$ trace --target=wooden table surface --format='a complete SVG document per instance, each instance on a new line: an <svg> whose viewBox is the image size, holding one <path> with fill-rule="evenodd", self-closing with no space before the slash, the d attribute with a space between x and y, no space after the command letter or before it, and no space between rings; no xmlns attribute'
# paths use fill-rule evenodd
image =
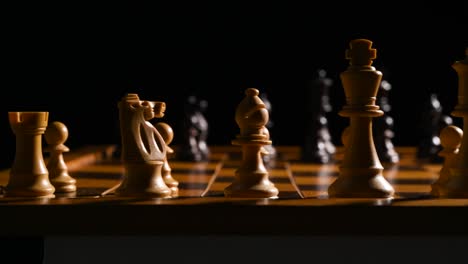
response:
<svg viewBox="0 0 468 264"><path fill-rule="evenodd" d="M56 198L0 197L0 235L196 235L218 234L307 235L437 235L464 236L468 234L468 199L437 199L429 196L430 185L438 176L441 164L428 164L414 159L415 149L410 147L397 147L402 159L396 167L385 164L384 176L395 186L396 196L392 199L361 199L327 198L326 189L339 172L340 151L336 157L337 163L324 165L303 163L298 158L299 146L278 146L282 158L269 168L270 177L280 191L279 199L247 199L225 198L221 192L231 181L238 162L238 148L231 146L211 146L213 155L210 161L196 163L171 160L173 176L180 184L180 197L168 199L158 199L119 197L105 192L120 182L122 170L122 164L111 156L116 146L89 146L68 153L65 157L71 175L77 179L78 193L70 195L56 194ZM9 171L5 170L0 173L0 186L8 183Z"/></svg>

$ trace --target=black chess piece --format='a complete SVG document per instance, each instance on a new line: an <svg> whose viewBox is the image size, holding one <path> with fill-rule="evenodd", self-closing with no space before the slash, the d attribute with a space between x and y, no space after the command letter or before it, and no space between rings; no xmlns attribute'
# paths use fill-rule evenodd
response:
<svg viewBox="0 0 468 264"><path fill-rule="evenodd" d="M318 69L316 78L306 86L306 90L305 99L307 100L305 104L306 110L305 140L301 155L302 160L319 163L326 163L331 162L336 151L336 148L332 142L332 138L328 129L328 121L325 113L331 112L332 108L329 97L329 89L333 84L333 80L327 77L327 72L323 69Z"/></svg>
<svg viewBox="0 0 468 264"><path fill-rule="evenodd" d="M271 102L268 97L268 95L266 92L262 92L259 97L262 100L266 107L269 113L269 119L266 125L265 126L265 131L273 142L274 143L270 145L267 145L263 146L264 151L266 151L265 155L262 155L263 160L265 165L269 166L273 164L273 162L277 157L277 153L276 149L273 144L275 144L271 136L271 132L273 128L273 124L274 124L271 117L272 110L272 106Z"/></svg>
<svg viewBox="0 0 468 264"><path fill-rule="evenodd" d="M441 157L437 155L442 148L440 141L439 135L441 130L445 127L454 123L451 117L443 114L443 108L438 98L437 94L431 94L428 100L423 109L422 114L420 125L421 140L420 140L417 152L417 158L425 160L429 162L435 163L439 163L443 161Z"/></svg>
<svg viewBox="0 0 468 264"><path fill-rule="evenodd" d="M377 103L382 111L385 112L383 116L375 119L373 124L374 134L374 142L380 161L393 164L398 163L400 159L398 154L395 149L392 140L394 137L394 133L393 129L394 121L392 117L388 114L391 110L391 106L389 102L389 93L392 88L391 84L386 80L382 80L380 84L379 89L377 95Z"/></svg>
<svg viewBox="0 0 468 264"><path fill-rule="evenodd" d="M183 137L181 147L176 156L179 160L196 161L205 161L209 159L210 151L207 144L208 132L209 127L205 115L208 105L207 100L201 100L192 94L187 99L184 109L184 115Z"/></svg>

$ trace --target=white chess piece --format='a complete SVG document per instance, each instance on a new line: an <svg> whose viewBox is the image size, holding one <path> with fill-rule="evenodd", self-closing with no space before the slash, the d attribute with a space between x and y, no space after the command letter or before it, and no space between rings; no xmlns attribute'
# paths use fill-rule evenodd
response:
<svg viewBox="0 0 468 264"><path fill-rule="evenodd" d="M9 112L9 119L10 125L16 137L16 152L14 161L10 173L9 181L5 189L6 196L31 197L45 197L47 198L54 197L55 187L49 182L49 174L43 158L42 147L42 135L46 129L48 122L48 112Z"/></svg>
<svg viewBox="0 0 468 264"><path fill-rule="evenodd" d="M63 123L55 121L48 125L44 135L48 146L46 150L50 153L50 157L47 164L47 168L49 172L49 177L50 181L55 188L57 193L71 193L76 191L76 180L68 174L68 169L63 157L63 152L68 152L69 148L63 144L68 139L68 129Z"/></svg>
<svg viewBox="0 0 468 264"><path fill-rule="evenodd" d="M431 195L438 197L442 197L447 195L447 184L450 180L451 170L456 164L457 160L456 160L459 149L462 139L463 135L463 131L459 128L455 126L451 125L446 127L441 131L440 136L441 144L443 148L438 154L439 156L444 157L444 162L442 167L440 171L440 175L438 179L431 186Z"/></svg>
<svg viewBox="0 0 468 264"><path fill-rule="evenodd" d="M162 176L161 172L166 154L166 145L163 139L157 130L148 120L157 117L163 117L165 109L165 102L159 102L141 101L137 94L127 94L118 105L119 109L120 124L122 141L122 159L124 166L124 178L121 184L115 191L116 195L123 196L142 196L166 198L171 197L172 190L166 185Z"/></svg>
<svg viewBox="0 0 468 264"><path fill-rule="evenodd" d="M375 148L372 132L372 118L382 116L383 113L375 103L378 88L382 77L382 73L371 66L376 56L376 50L371 48L372 42L365 39L357 39L350 42L350 48L346 52L346 57L350 60L350 64L346 71L342 72L340 76L345 90L346 98L346 103L339 115L350 118L349 142L345 147L344 157L340 169L340 173L338 177L328 188L328 195L332 197L355 198L392 198L394 194L394 188L384 177L382 173L384 169L380 161Z"/></svg>
<svg viewBox="0 0 468 264"><path fill-rule="evenodd" d="M162 169L162 176L166 185L170 188L172 192L171 196L174 197L178 196L178 188L179 182L173 178L171 172L171 168L168 161L168 155L174 153L174 150L168 145L173 141L174 134L172 128L166 123L160 122L155 124L156 128L161 135L166 144L166 155L164 159L164 163Z"/></svg>
<svg viewBox="0 0 468 264"><path fill-rule="evenodd" d="M455 164L450 170L451 174L449 182L447 184L447 191L446 196L452 198L468 198L468 137L464 136L462 140ZM452 114L454 116L463 118L463 130L465 134L468 130L468 57L468 48L465 49L465 59L460 61L456 61L452 66L457 73L458 77L458 102Z"/></svg>
<svg viewBox="0 0 468 264"><path fill-rule="evenodd" d="M245 97L237 107L235 118L240 129L240 133L232 143L241 146L243 155L242 163L235 173L235 180L224 190L225 196L230 197L261 198L277 198L279 191L269 179L269 174L264 165L262 155L266 153L262 147L272 143L267 134L265 134L264 127L268 121L269 113L261 99L258 97L259 91L253 88L250 88L245 91Z"/></svg>

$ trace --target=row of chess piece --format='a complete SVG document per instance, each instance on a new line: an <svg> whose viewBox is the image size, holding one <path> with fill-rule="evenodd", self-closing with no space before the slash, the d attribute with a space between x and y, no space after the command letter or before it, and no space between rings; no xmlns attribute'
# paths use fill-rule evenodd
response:
<svg viewBox="0 0 468 264"><path fill-rule="evenodd" d="M305 91L305 108L304 137L301 150L301 161L322 164L335 162L336 147L329 129L328 115L332 110L332 105L330 101L329 91L333 85L334 80L328 77L325 69L318 69L315 76L307 85ZM183 126L180 130L182 135L176 159L196 162L209 160L209 149L207 144L209 124L205 115L207 111L208 102L192 94L187 98L184 108L184 117ZM440 163L444 160L439 154L442 148L439 135L443 128L453 124L452 118L443 113L443 108L437 94L433 93L429 95L422 110L418 130L420 135L417 150L417 158L425 162ZM393 142L395 136L394 129L394 120L391 114L390 93L393 87L388 80L382 79L377 92L376 103L385 115L373 120L374 142L380 161L385 163L396 164L400 159ZM263 92L258 95L271 115L266 126L268 131L274 131L274 123L271 118L272 105L267 93ZM269 154L264 156L264 161L268 163L276 158L276 152L273 144L263 147L268 149Z"/></svg>
<svg viewBox="0 0 468 264"><path fill-rule="evenodd" d="M375 96L383 74L371 66L377 54L376 50L372 48L372 42L365 39L358 39L350 42L350 49L346 50L346 58L350 60L350 66L340 75L346 96L346 104L338 115L350 118L350 126L346 129L342 138L344 145L344 156L340 168L339 177L328 187L328 197L377 198L392 198L395 193L394 187L382 176L383 168L376 151L372 131L372 118L381 117L384 113L375 102ZM445 159L438 179L432 186L431 194L436 197L459 198L468 198L468 138L463 136L463 131L451 124L442 129L440 137L442 144L445 148L438 154ZM458 89L458 103L451 115L463 118L464 130L468 129L468 97L464 96L468 93L468 47L465 52L466 56L464 60L457 61L451 66L457 73L459 78Z"/></svg>
<svg viewBox="0 0 468 264"><path fill-rule="evenodd" d="M157 102L141 100L137 94L131 93L124 96L118 105L119 109L120 130L122 139L121 157L124 169L122 182L110 190L117 196L139 196L165 198L178 197L178 182L171 175L171 170L168 160L167 154L174 151L168 146L173 137L173 132L169 125L160 122L153 125L150 120L163 117L166 106L164 102ZM270 154L269 150L266 146L271 145L270 135L266 125L269 119L269 113L264 103L260 98L258 89L250 88L245 90L245 96L236 109L235 120L240 129L240 133L231 144L242 146L242 163L236 171L235 179L225 190L225 196L230 197L276 197L279 191L269 179L267 170L263 163L263 157Z"/></svg>
<svg viewBox="0 0 468 264"><path fill-rule="evenodd" d="M372 118L385 115L376 102L376 97L383 74L370 65L376 57L376 50L372 48L372 42L365 39L358 39L350 42L350 48L346 52L346 58L351 61L347 70L340 74L346 96L346 104L338 115L350 118L350 125L346 131L345 149L339 176L328 188L328 196L333 197L386 198L393 197L395 190L382 174L383 169L376 151L372 129ZM130 93L124 96L118 105L122 146L121 155L124 168L123 181L110 190L118 196L178 197L178 182L171 177L167 154L173 151L168 145L172 141L173 133L172 128L164 123L151 124L150 120L163 117L166 106L164 102L140 100L138 94ZM46 133L55 146L53 150L58 153L53 170L57 169L62 176L67 176L61 153L68 150L63 144L65 136L57 131L63 130L58 123L53 123L51 128L47 128L48 112L15 112L9 114L10 122L17 138L17 150L8 185L5 187L6 195L17 196L37 196L41 197L53 195L55 188L48 180L57 176L50 177L42 157L41 146L41 135ZM245 96L236 109L235 120L240 129L240 134L231 143L242 147L242 163L236 171L234 180L225 190L224 194L228 197L273 198L278 196L278 190L269 179L268 172L264 164L264 158L271 152L266 148L272 144L267 126L269 119L269 112L257 89L251 88L245 90ZM461 130L452 125L443 130L442 142L447 147L440 155L446 157L440 177L433 187L433 194L445 197L468 197L468 138L463 138ZM459 77L459 102L452 114L464 118L464 130L468 128L468 97L463 96L468 93L468 48L465 60L456 62L453 66ZM56 189L66 192L75 190L71 188L61 187ZM67 177L69 183L76 181Z"/></svg>
<svg viewBox="0 0 468 264"><path fill-rule="evenodd" d="M372 122L374 117L385 117L385 111L379 109L388 110L389 106L385 95L380 96L380 107L376 101L379 86L383 92L390 91L390 85L382 81L382 73L371 66L377 54L370 41L365 39L352 40L345 56L350 62L349 68L340 75L346 96L346 104L338 115L350 118L350 124L343 135L342 140L345 146L344 156L341 163L339 176L328 188L328 197L361 198L392 198L396 192L393 187L383 176L383 167L378 157L386 157L384 161L396 163L399 158L391 143L385 140L390 139L393 135L386 135L387 129L391 127L392 121L391 117L383 118L383 129L374 138ZM278 198L279 191L269 179L268 171L264 165L264 158L269 155L272 143L267 125L269 121L269 110L256 88L247 88L245 92L245 96L236 109L235 120L241 131L231 144L241 146L242 161L235 173L234 181L223 191L226 197L262 198ZM155 117L163 115L165 104L156 102L140 101L137 94L129 94L119 103L123 143L123 159L125 170L123 183L116 190L116 194L140 195L155 186L151 175L155 175L154 171L157 167L155 162L146 162L152 169L142 165L147 160L157 161L150 150L149 154L142 151L141 142L146 142L147 148L158 152L158 146L163 147L163 143L151 143L144 139L141 135L157 134L157 130L147 121L155 116L153 110L157 109ZM463 140L461 129L451 126L442 129L441 140L446 149L438 154L445 158L440 177L432 186L432 195L442 197L468 197L468 149L468 139ZM468 118L468 99L462 96L468 92L468 48L466 59L455 63L453 67L459 75L459 103L452 115ZM378 154L378 148L374 142L379 140L386 146L385 156ZM142 175L148 173L147 185L142 184ZM321 144L326 152L328 136ZM329 154L333 154L333 149L329 146ZM314 127L316 133L324 132ZM465 120L465 129L468 125L468 120ZM141 108L140 112L134 110Z"/></svg>
<svg viewBox="0 0 468 264"><path fill-rule="evenodd" d="M122 180L119 184L106 190L102 195L113 194L120 196L139 196L169 198L178 196L178 181L172 177L168 156L175 151L169 146L175 136L171 126L163 122L152 123L154 118L163 118L166 108L166 103L139 99L139 94L127 93L118 104L121 140L119 153L124 169ZM16 152L8 183L3 189L5 197L54 197L56 193L71 194L77 192L76 181L69 173L62 153L70 151L64 144L68 137L68 128L62 123L57 121L48 124L49 112L9 112L9 121L16 138ZM245 91L245 98L238 106L235 119L240 129L240 133L232 143L243 147L243 162L236 173L236 179L226 190L226 196L247 197L272 197L278 195L278 189L268 180L268 172L262 162L268 162L268 157L273 158L275 150L271 146L269 131L266 125L269 120L268 105L261 100L257 89L250 88ZM182 155L179 159L201 160L209 157L208 147L196 142L185 150L192 154L197 153L202 155ZM46 166L45 164L42 149L42 134L48 143L46 151L51 153ZM189 132L192 137L199 136L201 131ZM192 150L196 147L197 151Z"/></svg>
<svg viewBox="0 0 468 264"><path fill-rule="evenodd" d="M119 103L122 139L122 159L124 163L125 171L124 178L122 182L106 191L106 193L114 192L119 195L130 196L173 197L178 196L178 182L171 175L171 169L167 160L167 155L175 152L169 146L173 138L173 130L167 123L160 122L153 125L149 120L164 116L165 104L161 102L141 101L136 94L129 94ZM8 197L29 197L52 198L57 194L76 194L77 188L75 179L69 175L67 166L63 154L70 151L64 144L69 135L67 127L63 123L56 121L49 124L49 112L9 112L9 123L16 137L16 149L14 161L10 171L7 185L2 188L3 196ZM46 165L43 154L42 137L43 135L48 145L44 151L50 154Z"/></svg>
<svg viewBox="0 0 468 264"><path fill-rule="evenodd" d="M170 125L163 122L152 123L154 118L163 118L167 105L163 102L140 100L138 94L130 93L124 96L118 104L121 140L120 153L122 163L124 170L121 182L105 191L101 195L114 194L118 196L135 197L170 198L179 197L178 181L172 177L170 164L167 156L175 151L169 146L173 139L174 133ZM10 171L8 183L3 189L4 197L32 197L51 198L58 194L73 194L77 191L76 180L68 174L68 169L62 153L70 151L64 144L68 137L68 128L62 123L56 121L48 124L49 112L9 112L9 121L16 138L16 152L14 161ZM226 196L249 197L277 196L278 191L268 179L268 173L263 164L263 157L272 155L272 150L268 148L271 143L266 125L269 118L267 107L258 96L259 90L251 88L246 90L246 98L239 104L236 114L236 121L240 128L241 132L233 143L242 146L244 157L242 164L236 173L236 179L226 190ZM48 144L46 150L50 155L46 166L43 155L42 141L43 134ZM208 157L209 152L203 155Z"/></svg>
<svg viewBox="0 0 468 264"><path fill-rule="evenodd" d="M68 174L68 170L62 154L70 150L64 144L68 137L68 129L63 123L56 121L48 124L49 112L9 112L9 122L16 137L16 149L14 161L10 171L8 184L2 189L4 196L15 197L55 197L54 193L72 193L76 192L76 180ZM44 150L50 154L47 164L45 164L43 155L42 140L43 134L49 146Z"/></svg>
<svg viewBox="0 0 468 264"><path fill-rule="evenodd" d="M440 142L444 148L438 154L444 161L439 177L432 185L431 194L437 197L460 198L464 198L468 197L468 137L463 137L463 131L468 131L468 97L465 96L468 94L468 46L465 51L465 60L456 61L452 66L458 76L458 102L451 114L454 116L463 118L463 130L453 125L449 125L442 129L440 136Z"/></svg>
<svg viewBox="0 0 468 264"><path fill-rule="evenodd" d="M305 139L302 145L301 158L303 161L321 164L331 163L335 161L336 148L333 142L331 134L328 127L328 119L327 115L332 111L332 105L330 101L329 91L335 81L327 76L327 72L323 69L319 69L315 78L308 83L305 96L306 104L306 109ZM441 163L444 159L438 154L442 149L439 134L443 128L453 124L453 121L451 117L443 113L443 108L437 94L431 93L425 102L417 129L420 133L419 141L417 147L417 158L422 161L432 163ZM392 107L390 103L390 93L392 89L392 84L386 79L382 79L377 90L376 103L383 112L383 115L373 121L373 137L376 150L380 161L389 164L397 164L400 160L399 154L395 149L393 141L395 136L394 129L394 120L391 114ZM387 70L383 70L383 76L384 78ZM268 100L268 97L262 97L263 100Z"/></svg>

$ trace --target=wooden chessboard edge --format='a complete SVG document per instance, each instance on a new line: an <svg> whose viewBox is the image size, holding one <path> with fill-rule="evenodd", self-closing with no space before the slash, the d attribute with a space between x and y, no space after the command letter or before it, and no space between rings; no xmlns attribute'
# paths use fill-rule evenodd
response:
<svg viewBox="0 0 468 264"><path fill-rule="evenodd" d="M228 206L224 204L196 206L179 205L163 206L102 204L94 206L11 206L3 208L3 212L11 217L0 218L0 224L10 227L0 231L0 235L161 235L173 235L177 234L192 235L206 234L229 235L322 235L387 236L426 236L431 235L454 236L468 236L468 230L466 223L468 212L459 208L445 208L441 207L429 208L378 207L370 208L356 206L334 207L318 207L313 210L302 207L277 207L242 205L242 204ZM443 214L442 219L434 218L433 214ZM58 216L62 221L56 221ZM32 225L30 219L35 219Z"/></svg>
<svg viewBox="0 0 468 264"><path fill-rule="evenodd" d="M68 153L64 154L64 159L66 163L69 170L72 171L81 167L85 165L93 163L104 159L108 159L112 157L117 148L117 145L88 145L80 148L73 152Z"/></svg>

